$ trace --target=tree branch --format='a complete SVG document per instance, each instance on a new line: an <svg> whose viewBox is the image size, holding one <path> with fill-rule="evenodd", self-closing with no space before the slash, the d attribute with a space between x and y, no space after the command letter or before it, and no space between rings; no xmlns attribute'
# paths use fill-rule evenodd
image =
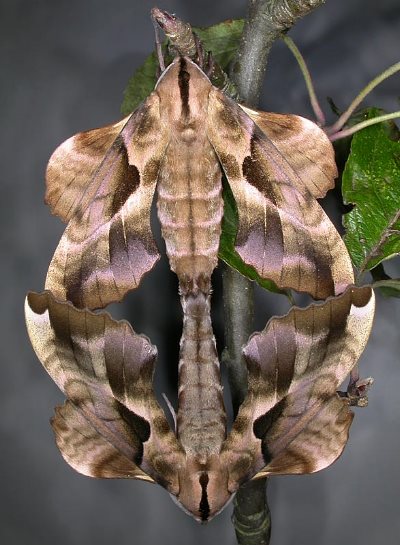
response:
<svg viewBox="0 0 400 545"><path fill-rule="evenodd" d="M225 336L225 349L222 356L223 361L228 371L233 409L236 417L237 412L247 393L247 372L246 367L242 359L242 348L247 341L249 336L253 330L253 309L254 295L253 282L248 279L229 266L224 264L223 267L223 290L224 312Z"/></svg>
<svg viewBox="0 0 400 545"><path fill-rule="evenodd" d="M260 96L270 50L274 42L281 34L289 29L300 19L317 7L323 4L325 0L249 0L248 14L239 48L230 73L230 77L237 88L240 101L249 106L256 107ZM242 357L242 348L253 329L253 283L225 265L223 273L223 287L226 349L223 355L227 367L232 394L233 406L235 415L247 392L247 373ZM232 518L239 545L268 545L271 531L270 514L266 498L266 480L261 479L256 481L251 481L240 488L234 500L234 512Z"/></svg>
<svg viewBox="0 0 400 545"><path fill-rule="evenodd" d="M280 34L288 30L300 19L325 2L325 0L249 0L248 9L248 16L246 21L240 46L231 71L231 77L238 88L240 99L249 106L257 106L266 69L268 56L273 43L279 38Z"/></svg>
<svg viewBox="0 0 400 545"><path fill-rule="evenodd" d="M267 479L260 479L262 480L250 481L240 488L234 499L234 512L232 518L238 543L248 545L268 545L270 541L271 529L271 518L269 508L266 499L266 493Z"/></svg>

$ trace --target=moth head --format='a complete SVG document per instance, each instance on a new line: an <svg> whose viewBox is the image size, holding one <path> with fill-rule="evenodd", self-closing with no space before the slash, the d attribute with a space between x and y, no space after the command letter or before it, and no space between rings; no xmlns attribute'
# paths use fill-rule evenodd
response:
<svg viewBox="0 0 400 545"><path fill-rule="evenodd" d="M192 61L186 57L176 57L173 62L169 65L160 77L156 85L155 91L158 95L160 99L160 108L161 114L168 122L169 126L176 124L178 128L187 127L188 124L194 124L204 120L208 105L208 95L212 87L210 81L201 69Z"/></svg>
<svg viewBox="0 0 400 545"><path fill-rule="evenodd" d="M180 475L180 486L179 493L176 498L178 505L186 512L195 518L198 522L205 523L209 521L225 507L233 497L232 493L228 489L228 473L221 465L217 459L216 464L209 458L205 466L189 459L184 471Z"/></svg>

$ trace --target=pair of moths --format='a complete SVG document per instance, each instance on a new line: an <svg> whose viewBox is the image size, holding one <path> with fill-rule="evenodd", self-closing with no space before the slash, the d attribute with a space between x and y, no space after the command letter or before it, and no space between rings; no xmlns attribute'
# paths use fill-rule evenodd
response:
<svg viewBox="0 0 400 545"><path fill-rule="evenodd" d="M74 469L88 476L108 478L136 478L159 483L175 497L182 508L199 521L206 522L221 511L241 484L247 480L271 475L308 473L322 469L332 463L341 453L346 443L353 414L346 399L338 397L336 390L357 362L369 337L374 310L374 301L372 289L349 287L342 295L304 309L294 308L284 317L272 319L263 331L252 336L243 350L249 374L248 394L227 437L217 442L210 427L199 429L196 421L193 426L200 438L180 433L179 422L176 435L171 429L153 391L152 378L157 351L147 338L134 332L127 322L113 320L107 312L98 314L77 309L67 302L58 302L49 292L28 294L26 305L28 331L35 351L50 375L67 397L65 405L57 408L52 424L58 446L64 458ZM198 411L205 411L206 407L199 405Z"/></svg>
<svg viewBox="0 0 400 545"><path fill-rule="evenodd" d="M297 116L262 113L245 108L226 97L188 57L177 57L161 76L154 91L130 116L111 126L81 133L67 140L53 154L48 165L46 200L54 213L69 222L50 264L43 295L29 294L26 309L29 334L38 357L69 399L52 420L58 445L65 459L77 470L91 476L140 478L161 483L197 520L206 521L220 511L242 482L257 475L314 471L331 463L343 450L352 416L345 402L336 396L336 389L355 364L368 337L374 308L371 289L345 288L354 282L350 260L341 238L316 200L332 187L336 172L332 147L323 132L314 124ZM226 175L237 204L239 216L236 250L245 262L279 287L306 292L316 299L334 298L305 310L293 309L286 317L272 320L265 331L252 337L244 351L249 371L249 393L227 438L218 360L210 317L211 275L217 263L223 211L222 172ZM171 431L152 391L152 376L156 352L148 339L135 334L126 322L116 322L107 315L89 312L121 299L154 266L159 256L150 228L150 209L156 190L158 214L171 268L177 274L184 317L179 366L179 391L176 434Z"/></svg>

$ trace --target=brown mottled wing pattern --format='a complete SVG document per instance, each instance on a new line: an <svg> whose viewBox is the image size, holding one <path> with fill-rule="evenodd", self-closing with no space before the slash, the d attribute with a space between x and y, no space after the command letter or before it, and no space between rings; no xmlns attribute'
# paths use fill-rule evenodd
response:
<svg viewBox="0 0 400 545"><path fill-rule="evenodd" d="M58 216L65 221L69 221L79 205L81 210L85 209L96 191L101 180L95 173L101 168L103 161L111 149L114 142L130 118L129 116L118 122L108 126L79 133L71 137L61 144L54 152L49 161L46 172L46 189L45 202L50 206L52 213Z"/></svg>
<svg viewBox="0 0 400 545"><path fill-rule="evenodd" d="M154 480L145 473L132 461L111 444L83 415L81 411L70 401L66 401L63 406L56 407L55 414L51 421L57 445L65 461L78 472L87 476L99 478L134 478L154 482Z"/></svg>
<svg viewBox="0 0 400 545"><path fill-rule="evenodd" d="M299 160L297 153L292 163L284 155L241 108L217 89L213 88L209 96L208 135L223 167L237 204L239 216L239 224L235 248L246 263L253 266L261 277L273 280L281 288L288 288L307 292L315 298L324 299L328 296L341 293L354 280L351 262L342 239L310 191L310 184L305 184L294 169Z"/></svg>
<svg viewBox="0 0 400 545"><path fill-rule="evenodd" d="M371 330L374 311L374 295L370 287L359 288L350 287L341 296L328 299L324 304L314 304L305 309L294 308L284 317L272 319L263 331L252 336L243 350L249 373L249 393L240 409L232 430L222 448L222 458L230 473L231 487L258 473L257 477L273 474L308 473L322 469L332 463L341 453L347 441L349 428L353 417L346 400L337 395L336 390L357 362L365 346Z"/></svg>
<svg viewBox="0 0 400 545"><path fill-rule="evenodd" d="M66 460L79 471L97 476L107 472L107 466L110 456L113 462L111 472L116 476L114 469L120 467L122 472L120 477L142 477L143 472L173 492L177 490L175 467L181 462L182 451L153 393L152 382L156 350L145 337L135 334L127 322L116 322L106 313L96 314L74 308L71 304L57 301L48 291L41 294L29 293L26 302L26 318L29 335L36 354L50 375L71 402L57 411L53 424L58 444ZM86 444L98 449L100 455L88 460L81 447L74 453L70 444L88 439ZM135 472L134 466L138 466L141 471Z"/></svg>
<svg viewBox="0 0 400 545"><path fill-rule="evenodd" d="M269 139L288 163L297 176L292 178L293 184L301 184L297 187L301 193L304 187L316 198L323 198L328 191L334 187L334 181L338 174L332 145L324 131L310 120L293 114L280 114L253 110L244 106L239 105Z"/></svg>
<svg viewBox="0 0 400 545"><path fill-rule="evenodd" d="M101 308L111 302L120 301L129 290L137 287L143 275L153 267L159 256L150 228L150 211L158 175L159 166L169 139L160 121L159 100L154 92L126 122L97 168L79 148L85 159L81 162L74 146L65 144L56 153L57 161L51 159L49 170L62 169L63 159L68 166L66 149L71 147L73 171L77 182L72 182L68 203L73 200L72 189L76 189L73 214L57 248L49 268L45 287L54 293L57 298L70 300L76 307ZM104 129L103 142L109 142L115 134L110 135L110 127L96 130L97 140ZM71 140L77 146L82 137L78 135ZM85 179L88 184L86 192L82 190ZM94 164L100 159L96 151Z"/></svg>

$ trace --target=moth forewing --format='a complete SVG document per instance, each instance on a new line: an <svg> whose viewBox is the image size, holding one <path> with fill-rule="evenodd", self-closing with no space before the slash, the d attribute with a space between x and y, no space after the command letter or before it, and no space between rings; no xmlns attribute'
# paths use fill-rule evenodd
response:
<svg viewBox="0 0 400 545"><path fill-rule="evenodd" d="M75 210L55 252L48 271L45 288L51 290L57 297L70 301L79 308L102 308L111 302L120 301L128 291L137 287L145 273L153 267L159 257L150 226L150 211L157 180L159 167L167 142L167 135L160 120L159 99L153 92L129 118L101 160L96 151L95 158L98 166L94 169L89 160L91 142L101 137L108 142L116 135L109 127L94 130L95 135L82 137L82 133L73 138L81 145L73 147L69 155L61 153L62 160L57 161L59 171L64 164L67 176L69 163L73 166L73 171L80 182L71 186L70 193L75 189ZM65 181L68 187L67 178L60 177Z"/></svg>
<svg viewBox="0 0 400 545"><path fill-rule="evenodd" d="M314 304L304 309L294 307L284 317L271 319L263 331L252 336L243 351L249 373L249 392L240 409L231 431L222 447L222 457L230 471L230 483L240 482L244 477L249 478L260 472L260 476L287 473L308 473L320 470L334 462L344 449L353 416L347 400L338 396L336 390L356 364L364 349L371 330L375 305L374 294L370 287L357 288L351 285L340 297L329 298L324 304Z"/></svg>
<svg viewBox="0 0 400 545"><path fill-rule="evenodd" d="M100 476L143 478L143 471L153 480L159 482L173 493L179 492L177 468L184 465L184 453L169 425L154 395L152 381L156 351L147 338L136 334L127 322L114 320L106 313L95 314L91 312L74 308L70 303L57 301L49 291L41 294L29 293L26 302L26 318L29 335L33 346L42 364L69 400L65 406L57 410L53 425L58 445L64 457L72 467L85 474Z"/></svg>
<svg viewBox="0 0 400 545"><path fill-rule="evenodd" d="M151 477L144 472L110 442L85 418L77 407L68 400L63 406L56 407L54 417L50 420L55 435L56 443L65 461L78 472L84 475L97 478L133 478L155 483Z"/></svg>
<svg viewBox="0 0 400 545"><path fill-rule="evenodd" d="M310 183L304 184L288 159L281 152L278 145L265 135L241 107L214 87L209 95L208 136L217 154L228 180L238 207L239 221L236 248L239 254L246 263L253 266L261 277L273 280L282 289L287 288L306 292L318 299L341 293L354 279L350 258L341 237L309 190ZM293 139L293 127L282 128L278 139L282 140L285 129ZM331 163L328 178L337 170ZM303 124L297 123L300 138ZM304 155L305 166L309 165L309 157ZM328 145L324 136L322 149ZM299 160L297 151L294 166ZM300 171L303 177L306 166ZM311 141L316 142L314 133Z"/></svg>
<svg viewBox="0 0 400 545"><path fill-rule="evenodd" d="M333 147L325 132L313 122L303 117L291 114L280 114L253 110L240 104L239 105L273 144L289 165L292 171L296 173L297 177L293 176L291 180L300 192L308 191L317 199L324 197L329 190L334 188L334 181L338 174Z"/></svg>

